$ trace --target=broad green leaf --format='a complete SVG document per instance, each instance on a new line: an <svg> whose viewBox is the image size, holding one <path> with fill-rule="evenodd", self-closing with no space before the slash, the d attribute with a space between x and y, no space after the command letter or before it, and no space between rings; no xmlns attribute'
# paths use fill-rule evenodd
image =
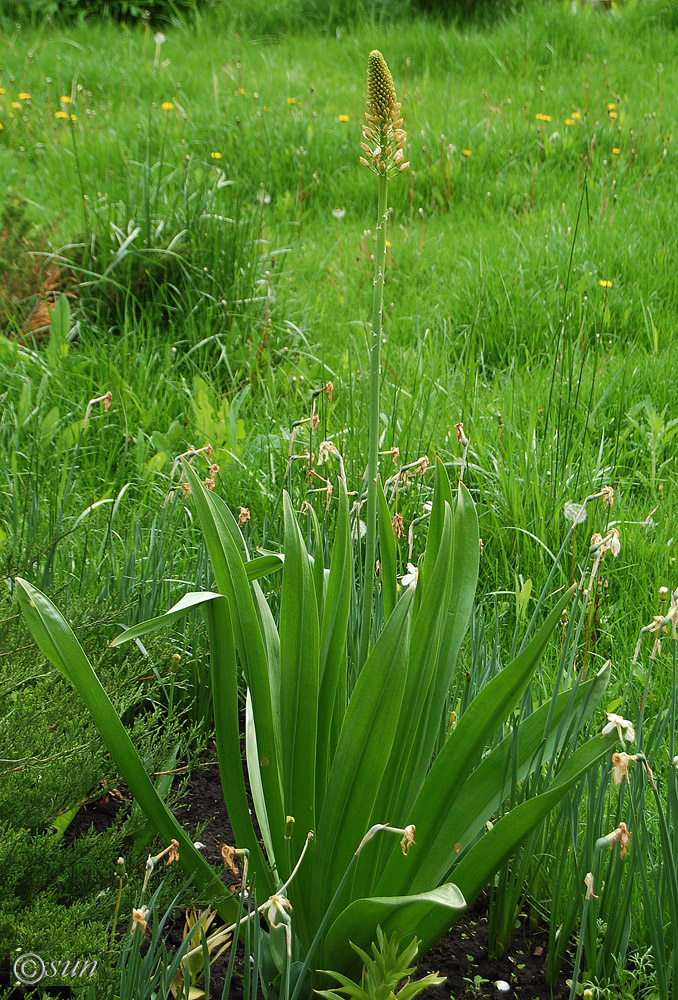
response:
<svg viewBox="0 0 678 1000"><path fill-rule="evenodd" d="M283 493L285 558L280 608L280 699L282 767L285 812L295 819L290 845L291 857L285 862L276 851L278 865L284 865L282 875L289 876L288 866L294 864L304 846L308 832L316 829L315 784L319 670L319 623L313 572L289 496ZM262 735L255 704L255 717L258 741ZM300 880L304 885L309 870L308 866L301 871ZM302 911L296 914L298 923L304 920L306 914Z"/></svg>
<svg viewBox="0 0 678 1000"><path fill-rule="evenodd" d="M204 605L204 611L210 641L210 664L215 732L220 776L229 818L235 839L235 847L249 849L250 861L254 866L260 892L270 895L274 887L269 875L268 865L261 849L251 818L243 774L239 724L239 706L237 661L230 614L227 601L224 597Z"/></svg>
<svg viewBox="0 0 678 1000"><path fill-rule="evenodd" d="M519 699L537 665L563 609L573 596L569 590L557 604L533 639L517 657L482 689L464 713L446 742L428 774L414 803L405 816L390 816L391 823L415 823L421 843L428 845L435 843L435 832L442 824L449 808L449 799L478 763L484 751ZM378 891L400 893L411 891L411 879L419 873L404 863L405 859L393 853L378 886ZM454 845L446 845L450 852ZM426 860L421 856L420 865Z"/></svg>
<svg viewBox="0 0 678 1000"><path fill-rule="evenodd" d="M452 521L450 507L445 505L444 527L439 541L437 558L431 571L412 630L404 693L390 758L377 794L374 818L400 816L403 826L410 821L403 818L403 796L410 784L412 762L416 760L417 750L414 741L425 705L425 695L430 686L437 657L442 621L446 608L446 595L449 579ZM369 881L354 880L356 895L371 895L386 859L395 847L389 839L381 838L377 847L378 854L369 871L361 865L362 874Z"/></svg>
<svg viewBox="0 0 678 1000"><path fill-rule="evenodd" d="M260 771L256 734L256 729L252 707L251 695L248 690L246 697L245 714L245 739L246 759L250 784L250 788L255 811L270 864L273 869L277 871L277 865L273 843L271 836L266 805Z"/></svg>
<svg viewBox="0 0 678 1000"><path fill-rule="evenodd" d="M222 595L212 592L207 591L203 592L188 592L166 612L159 616L141 623L126 630L114 638L109 645L113 648L119 646L126 642L166 626L171 622L186 615L191 610L221 597Z"/></svg>
<svg viewBox="0 0 678 1000"><path fill-rule="evenodd" d="M279 555L262 555L249 560L245 562L245 568L248 580L252 582L275 571L282 569L284 559Z"/></svg>
<svg viewBox="0 0 678 1000"><path fill-rule="evenodd" d="M212 491L207 491L190 466L186 465L185 472L190 485L193 500L219 590L228 600L236 646L247 685L250 689L256 722L261 766L262 781L265 791L270 825L277 857L283 845L285 818L282 795L280 715L274 696L267 649L253 595L258 585L249 583L244 562L247 551L236 521L221 500Z"/></svg>
<svg viewBox="0 0 678 1000"><path fill-rule="evenodd" d="M378 478L377 485L378 515L379 549L380 568L384 623L388 620L395 606L397 598L397 574L395 537L390 512L380 478Z"/></svg>
<svg viewBox="0 0 678 1000"><path fill-rule="evenodd" d="M237 905L206 861L202 857L158 794L131 740L72 630L49 599L24 579L17 578L16 582L21 606L29 628L41 651L66 677L79 694L91 715L103 742L132 793L158 834L167 845L173 838L179 842L180 863L183 869L194 877L196 885L213 903L224 920L231 921L237 911Z"/></svg>
<svg viewBox="0 0 678 1000"><path fill-rule="evenodd" d="M320 649L316 787L316 809L321 810L324 799L328 776L336 744L335 733L337 716L343 720L346 706L347 638L353 567L352 563L348 503L344 485L340 480L338 500L339 508L325 603L323 611Z"/></svg>
<svg viewBox="0 0 678 1000"><path fill-rule="evenodd" d="M382 822L390 817L374 817L374 805L378 789L388 762L397 726L405 683L409 645L409 624L413 591L407 591L397 605L359 675L350 700L329 777L330 795L326 796L318 824L314 868L316 874L314 908L317 927L365 831L375 822Z"/></svg>
<svg viewBox="0 0 678 1000"><path fill-rule="evenodd" d="M608 667L589 683L579 685L576 691L567 691L560 694L553 705L549 702L519 723L517 734L510 732L457 787L448 787L448 808L439 827L433 830L422 854L422 863L412 884L412 891L420 891L424 886L438 883L449 876L456 878L456 869L451 869L462 851L470 846L499 808L508 794L511 780L522 781L545 761L549 760L573 730L576 734L600 701L608 681L610 672Z"/></svg>
<svg viewBox="0 0 678 1000"><path fill-rule="evenodd" d="M310 515L313 528L313 576L318 614L318 621L322 620L324 604L326 579L324 567L324 557L321 527L316 514L313 508L309 506L308 510Z"/></svg>
<svg viewBox="0 0 678 1000"><path fill-rule="evenodd" d="M452 553L447 609L438 651L438 656L432 682L428 689L425 708L419 729L413 741L418 760L410 767L410 785L405 801L406 806L414 800L428 771L440 726L446 696L452 680L463 638L469 623L477 586L480 549L478 542L478 520L474 503L464 484L460 483L457 492L457 500L453 520ZM446 475L443 467L440 475Z"/></svg>
<svg viewBox="0 0 678 1000"><path fill-rule="evenodd" d="M462 641L468 625L476 592L479 564L479 538L477 517L473 501L465 486L460 482L453 518L451 573L447 609L442 629L433 681L429 686L419 728L411 743L416 759L408 769L410 783L403 804L405 808L413 802L428 771L440 725L446 695L451 683ZM441 476L447 476L441 466Z"/></svg>
<svg viewBox="0 0 678 1000"><path fill-rule="evenodd" d="M429 521L426 551L422 571L422 582L424 582L427 573L431 571L435 563L443 531L445 515L445 503L452 510L454 506L452 493L446 469L441 460L437 457L435 465L435 481L433 502Z"/></svg>
<svg viewBox="0 0 678 1000"><path fill-rule="evenodd" d="M376 938L378 925L387 937L398 931L406 940L411 934L421 938L423 929L431 927L442 928L441 937L466 907L466 901L460 889L452 882L423 893L393 897L375 897L355 900L340 913L328 930L320 957L324 966L336 966L349 973L359 971L360 961L357 955L352 956L348 941L365 951ZM416 867L416 846L411 849L409 862ZM423 955L426 948L420 950Z"/></svg>

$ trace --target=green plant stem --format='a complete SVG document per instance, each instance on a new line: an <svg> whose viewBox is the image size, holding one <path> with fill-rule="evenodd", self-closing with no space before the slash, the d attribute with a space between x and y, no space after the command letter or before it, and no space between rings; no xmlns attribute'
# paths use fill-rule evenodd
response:
<svg viewBox="0 0 678 1000"><path fill-rule="evenodd" d="M378 456L380 416L380 369L383 298L386 246L387 190L387 177L379 176L377 242L374 263L373 297L370 355L370 400L367 478L367 525L362 602L362 618L359 653L359 668L366 662L370 647L372 616L372 607L375 585Z"/></svg>

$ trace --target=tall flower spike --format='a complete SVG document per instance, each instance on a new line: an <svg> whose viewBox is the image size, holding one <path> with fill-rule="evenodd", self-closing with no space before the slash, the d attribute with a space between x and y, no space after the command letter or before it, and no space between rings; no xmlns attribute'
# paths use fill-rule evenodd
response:
<svg viewBox="0 0 678 1000"><path fill-rule="evenodd" d="M408 169L409 163L403 162L406 133L403 128L403 120L400 116L401 104L397 101L395 88L389 68L380 50L374 50L369 54L367 76L367 109L364 117L362 150L365 155L360 157L360 162L379 175L389 177Z"/></svg>

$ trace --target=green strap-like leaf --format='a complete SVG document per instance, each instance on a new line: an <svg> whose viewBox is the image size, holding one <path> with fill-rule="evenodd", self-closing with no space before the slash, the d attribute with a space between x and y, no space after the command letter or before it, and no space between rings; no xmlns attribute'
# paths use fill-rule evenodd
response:
<svg viewBox="0 0 678 1000"><path fill-rule="evenodd" d="M313 573L306 549L289 496L285 493L283 497L284 513L284 549L285 553L280 612L280 692L283 784L285 811L295 819L291 843L293 859L297 858L306 840L307 833L315 828L315 778L319 676L319 624ZM257 724L257 739L261 738L261 729L255 706L255 720ZM283 861L277 856L279 866Z"/></svg>
<svg viewBox="0 0 678 1000"><path fill-rule="evenodd" d="M252 707L251 695L248 690L246 697L245 714L245 739L246 759L250 784L250 789L255 811L270 864L276 876L277 872L277 863L269 823L260 770L255 724Z"/></svg>
<svg viewBox="0 0 678 1000"><path fill-rule="evenodd" d="M377 488L379 548L380 568L384 623L388 620L395 606L397 598L397 573L395 536L389 508L380 479L378 477Z"/></svg>
<svg viewBox="0 0 678 1000"><path fill-rule="evenodd" d="M219 590L228 600L236 646L247 685L250 689L257 726L262 781L265 791L269 820L277 857L282 850L285 825L282 791L280 712L275 699L277 678L271 676L271 668L258 612L254 602L257 584L250 585L245 567L246 550L237 523L224 503L213 492L206 490L190 466L185 466L185 472L191 487L191 494Z"/></svg>
<svg viewBox="0 0 678 1000"><path fill-rule="evenodd" d="M238 906L159 796L130 738L72 630L58 610L48 598L25 580L17 578L16 582L21 606L29 628L41 651L70 682L79 694L91 715L104 744L145 815L166 845L173 839L178 840L181 867L193 876L198 888L210 898L224 920L233 921Z"/></svg>
<svg viewBox="0 0 678 1000"><path fill-rule="evenodd" d="M510 732L461 783L448 788L448 807L439 827L432 831L432 839L427 840L420 865L411 886L413 892L451 877L456 880L456 868L452 868L462 851L472 844L507 796L512 780L520 782L551 758L557 748L562 746L565 738L579 731L602 697L610 675L609 667L602 670L596 678L572 691L562 692L553 703L547 703L518 724L517 734ZM549 731L544 730L551 712Z"/></svg>
<svg viewBox="0 0 678 1000"><path fill-rule="evenodd" d="M327 932L320 960L325 967L335 965L351 975L359 971L361 962L357 955L352 956L348 941L365 952L376 938L378 926L387 937L398 931L405 940L413 934L420 938L424 929L437 929L441 937L467 905L463 895L455 884L449 883L427 892L399 897L375 897L355 900L340 913ZM416 866L416 845L411 851L409 862Z"/></svg>
<svg viewBox="0 0 678 1000"><path fill-rule="evenodd" d="M522 694L540 658L552 632L572 594L568 591L555 606L534 638L516 658L484 687L464 713L446 742L428 774L414 803L405 816L392 816L391 823L415 823L422 844L429 845L435 841L435 832L442 824L449 808L450 797L472 771L500 725L504 722ZM377 888L379 892L396 893L409 892L417 870L403 863L405 859L393 853Z"/></svg>
<svg viewBox="0 0 678 1000"><path fill-rule="evenodd" d="M468 900L474 900L488 883L491 877L537 824L575 783L580 780L587 770L612 750L618 738L616 733L611 733L604 737L598 737L589 741L573 754L556 776L547 791L518 805L498 821L462 859L454 869L454 878Z"/></svg>
<svg viewBox="0 0 678 1000"><path fill-rule="evenodd" d="M331 793L326 796L318 826L314 869L317 874L313 910L317 927L345 872L356 846L373 823L375 798L389 759L402 702L409 649L409 626L412 592L408 591L401 598L359 675L349 703L329 778Z"/></svg>
<svg viewBox="0 0 678 1000"><path fill-rule="evenodd" d="M400 817L399 826L409 822L403 814L403 798L410 785L412 764L417 758L416 735L420 727L421 714L425 707L425 694L431 685L436 662L442 622L446 609L446 589L448 585L451 548L451 512L449 506L445 504L445 520L438 547L438 556L430 573L412 630L404 694L391 754L375 803L375 817ZM356 895L371 896L387 858L395 848L390 839L381 838L376 849L377 855L369 870L364 864L354 882ZM361 881L360 875L368 881Z"/></svg>
<svg viewBox="0 0 678 1000"><path fill-rule="evenodd" d="M239 719L239 705L236 655L230 614L227 601L224 597L204 605L204 611L210 642L210 660L215 732L221 781L226 805L237 848L246 848L257 875L257 883L262 894L270 895L274 888L267 863L260 846L251 818L243 774Z"/></svg>
<svg viewBox="0 0 678 1000"><path fill-rule="evenodd" d="M223 596L213 592L205 591L203 592L188 592L165 613L154 618L138 624L126 630L114 638L110 645L112 647L117 647L128 641L165 627L171 622L184 616L192 610Z"/></svg>
<svg viewBox="0 0 678 1000"><path fill-rule="evenodd" d="M477 517L473 501L464 484L459 483L456 506L454 510L451 571L447 610L443 623L436 664L432 682L429 686L419 728L412 742L413 751L416 757L408 770L410 783L403 801L403 807L406 811L415 798L428 771L439 730L446 695L449 688L463 638L469 622L477 585L479 562L479 538ZM441 467L441 476L446 477L445 469Z"/></svg>
<svg viewBox="0 0 678 1000"><path fill-rule="evenodd" d="M338 499L339 509L325 603L323 611L319 668L320 685L319 690L316 779L316 808L320 812L324 800L329 772L335 748L334 734L336 729L333 721L337 712L342 720L346 708L347 640L353 566L351 558L351 547L348 503L345 488L340 481Z"/></svg>

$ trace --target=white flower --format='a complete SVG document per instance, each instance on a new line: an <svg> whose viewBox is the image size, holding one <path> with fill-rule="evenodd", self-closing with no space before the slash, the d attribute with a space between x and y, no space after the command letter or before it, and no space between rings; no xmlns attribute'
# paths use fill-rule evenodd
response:
<svg viewBox="0 0 678 1000"><path fill-rule="evenodd" d="M267 919L271 927L274 928L279 926L278 917L284 924L289 924L290 920L289 914L293 909L287 897L278 892L270 897L267 902L265 910Z"/></svg>
<svg viewBox="0 0 678 1000"><path fill-rule="evenodd" d="M635 730L633 724L628 720L614 713L606 713L608 721L602 731L603 737L616 729L621 741L635 742Z"/></svg>
<svg viewBox="0 0 678 1000"><path fill-rule="evenodd" d="M407 574L402 576L402 586L409 588L410 587L416 587L418 579L418 567L408 562L407 565Z"/></svg>

